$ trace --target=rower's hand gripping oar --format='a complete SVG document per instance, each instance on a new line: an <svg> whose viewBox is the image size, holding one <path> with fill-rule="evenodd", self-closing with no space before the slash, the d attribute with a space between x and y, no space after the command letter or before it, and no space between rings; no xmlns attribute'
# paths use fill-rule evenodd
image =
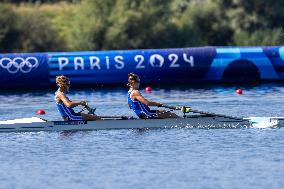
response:
<svg viewBox="0 0 284 189"><path fill-rule="evenodd" d="M89 112L87 113L90 114L94 115L95 114L96 108L92 108L87 105L83 108L87 108L85 109Z"/></svg>
<svg viewBox="0 0 284 189"><path fill-rule="evenodd" d="M88 111L88 114L94 115L96 110L96 108L92 108L88 106L88 103L87 103L83 106L84 108L78 113L80 113L86 110Z"/></svg>
<svg viewBox="0 0 284 189"><path fill-rule="evenodd" d="M174 106L162 105L161 107L167 108L173 110L179 110L183 112L185 118L187 116L184 114L192 112L193 113L197 113L205 115L206 115L221 117L234 119L238 119L242 120L243 118L236 117L224 115L222 114L217 114L215 113L202 111L191 109L191 107L187 106L182 106L178 107Z"/></svg>

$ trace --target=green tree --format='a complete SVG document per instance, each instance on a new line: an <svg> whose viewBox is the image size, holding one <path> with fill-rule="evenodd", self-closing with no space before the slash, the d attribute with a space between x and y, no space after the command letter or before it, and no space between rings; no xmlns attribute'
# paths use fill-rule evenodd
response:
<svg viewBox="0 0 284 189"><path fill-rule="evenodd" d="M172 13L170 11L170 0L146 0L142 1L138 0L117 0L115 6L108 19L109 26L107 29L105 36L105 42L103 48L119 49L132 48L152 48L175 47L173 34L176 33L176 29L174 25L169 21Z"/></svg>
<svg viewBox="0 0 284 189"><path fill-rule="evenodd" d="M23 12L19 20L20 35L19 39L20 38L18 46L18 51L23 52L33 52L37 51L41 52L52 51L62 51L66 50L66 46L65 41L59 38L58 31L54 28L53 27L47 19L40 14L36 12Z"/></svg>
<svg viewBox="0 0 284 189"><path fill-rule="evenodd" d="M17 29L18 17L16 14L11 8L11 6L4 4L3 3L0 7L0 51L3 52L9 52L16 48L17 43L19 39L19 35L20 33L18 27Z"/></svg>
<svg viewBox="0 0 284 189"><path fill-rule="evenodd" d="M245 22L249 22L249 24L245 24L243 25L248 26L243 29L247 29L250 31L254 31L258 29L271 29L271 27L275 28L276 27L283 26L282 21L284 18L284 1L280 0L274 0L273 3L271 1L263 0L256 0L258 1L250 0L235 0L233 6L241 12L244 12L242 17L237 17L237 18L240 24L242 20ZM241 24L238 27L243 28Z"/></svg>
<svg viewBox="0 0 284 189"><path fill-rule="evenodd" d="M179 36L176 25L172 21L172 12L170 7L172 0L106 0L98 0L94 1L88 0L82 1L82 8L75 21L73 34L75 39L80 39L74 43L77 50L85 49L89 50L98 49L120 49L143 48L152 48L177 47L179 43L176 43L176 40Z"/></svg>
<svg viewBox="0 0 284 189"><path fill-rule="evenodd" d="M202 45L226 45L232 41L233 31L228 23L228 18L225 13L220 7L219 4L211 0L206 0L200 1L196 0L192 0L186 7L186 8L181 15L179 19L179 25L186 31L188 30L192 32L187 34L188 35L193 34L193 38L191 39L189 35L187 38L188 40L196 40L197 44ZM187 35L184 32L183 35Z"/></svg>
<svg viewBox="0 0 284 189"><path fill-rule="evenodd" d="M64 2L77 3L81 1L79 0L3 0L0 2L9 3L13 3L17 4L24 3L35 3L39 4L48 3L53 3Z"/></svg>
<svg viewBox="0 0 284 189"><path fill-rule="evenodd" d="M283 32L282 28L277 28L273 29L270 29L260 30L253 32L249 32L251 33L244 31L236 32L234 36L234 44L232 45L250 46L255 46L256 44L262 46L268 46L275 45L280 46L284 44L284 39Z"/></svg>
<svg viewBox="0 0 284 189"><path fill-rule="evenodd" d="M214 0L219 4L222 9L226 11L226 14L229 19L227 24L231 27L234 32L233 41L232 45L279 45L283 44L282 27L283 26L282 21L284 18L284 1L280 0L271 1L261 0L256 1L252 0L236 0L232 1L226 0Z"/></svg>
<svg viewBox="0 0 284 189"><path fill-rule="evenodd" d="M108 25L109 27L108 18L110 13L111 13L116 0L95 0L97 1L89 0L83 0L77 15L75 17L72 29L72 35L74 40L72 41L74 50L89 50L102 49L105 41L105 35Z"/></svg>

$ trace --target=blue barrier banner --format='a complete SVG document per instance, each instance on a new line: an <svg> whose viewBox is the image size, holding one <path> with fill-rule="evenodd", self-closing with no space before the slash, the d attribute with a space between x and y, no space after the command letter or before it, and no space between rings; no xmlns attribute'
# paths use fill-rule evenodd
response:
<svg viewBox="0 0 284 189"><path fill-rule="evenodd" d="M28 88L32 87L45 86L49 85L49 81L48 76L49 76L48 63L48 58L47 54L39 54L41 53L34 54L0 54L0 86L9 88L14 87L18 87L20 86Z"/></svg>
<svg viewBox="0 0 284 189"><path fill-rule="evenodd" d="M16 54L0 54L0 87L32 87L55 86L55 77L58 75L65 75L69 77L73 85L85 85L126 84L127 80L127 74L131 72L137 73L141 78L142 83L147 84L158 84L169 83L174 85L183 84L206 83L206 84L220 82L226 83L239 82L284 81L284 47L199 47L196 48L160 49L138 50L98 51L78 52L64 52L42 53Z"/></svg>

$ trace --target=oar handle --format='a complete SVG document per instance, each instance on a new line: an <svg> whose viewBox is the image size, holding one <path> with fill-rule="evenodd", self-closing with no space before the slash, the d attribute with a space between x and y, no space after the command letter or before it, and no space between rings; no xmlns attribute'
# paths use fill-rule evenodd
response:
<svg viewBox="0 0 284 189"><path fill-rule="evenodd" d="M92 108L87 105L89 104L87 104L83 106L84 108L80 111L77 113L81 113L86 110L87 110L89 114L95 114L96 108Z"/></svg>

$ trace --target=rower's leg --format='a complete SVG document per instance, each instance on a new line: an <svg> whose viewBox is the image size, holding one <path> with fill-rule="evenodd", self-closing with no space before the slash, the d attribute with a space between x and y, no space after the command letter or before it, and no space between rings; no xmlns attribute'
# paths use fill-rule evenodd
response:
<svg viewBox="0 0 284 189"><path fill-rule="evenodd" d="M101 118L99 116L95 115L85 114L83 113L81 114L84 121L92 121L101 120Z"/></svg>
<svg viewBox="0 0 284 189"><path fill-rule="evenodd" d="M157 110L158 119L159 118L179 118L179 116L174 113L168 112L170 111L161 110Z"/></svg>

